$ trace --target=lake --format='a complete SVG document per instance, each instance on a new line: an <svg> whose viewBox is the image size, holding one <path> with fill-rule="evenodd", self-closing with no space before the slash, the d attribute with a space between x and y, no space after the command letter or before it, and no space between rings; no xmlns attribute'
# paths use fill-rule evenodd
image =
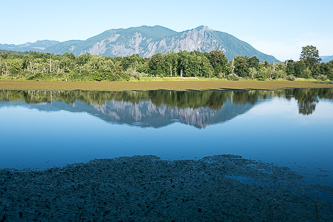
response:
<svg viewBox="0 0 333 222"><path fill-rule="evenodd" d="M28 168L43 169L53 167L59 167L78 162L85 162L94 159L139 155L156 155L166 160L189 159L196 159L211 155L230 154L241 155L242 157L288 167L304 175L310 181L333 185L333 151L332 140L333 118L333 89L293 89L276 91L206 91L176 92L172 91L126 92L55 91L9 91L5 90L0 92L0 132L1 138L0 153L0 167L21 169Z"/></svg>
<svg viewBox="0 0 333 222"><path fill-rule="evenodd" d="M60 215L74 219L78 217L67 212L79 212L75 206L82 209L83 218L91 218L93 208L76 200L78 195L97 207L99 196L105 202L105 192L109 201L115 190L119 190L117 198L113 199L112 209L123 209L109 218L105 215L99 218L130 219L134 211L137 219L159 220L156 213L147 213L151 206L158 210L159 216L189 220L197 214L197 220L220 218L242 220L262 219L267 220L303 219L312 221L319 218L333 219L333 148L332 144L333 114L333 89L290 89L274 91L188 91L184 92L166 91L135 91L113 92L83 91L16 91L0 90L0 169L0 187L8 204L3 210L14 219L19 217L10 207L29 198L28 205L33 205L42 199L52 202L61 196L60 201L51 205L51 210L34 206L48 215ZM17 210L23 209L30 219L36 215L26 206L16 206ZM73 209L63 212L63 204L71 203ZM158 196L171 200L172 205L166 205ZM193 209L186 214L176 209L185 208ZM63 195L81 191L69 199ZM98 199L84 197L92 192ZM18 196L14 198L10 192L16 192ZM23 186L19 194L17 186ZM102 190L98 193L94 192L94 188ZM104 206L102 212L109 212ZM136 202L140 208L132 206ZM125 196L132 194L134 199ZM176 201L182 195L181 202ZM171 185L177 181L178 185Z"/></svg>
<svg viewBox="0 0 333 222"><path fill-rule="evenodd" d="M97 158L112 158L122 156L145 155L156 155L164 159L195 159L217 154L235 154L248 158L290 167L305 174L321 175L320 180L332 184L333 156L332 136L333 118L333 89L296 89L292 90L268 91L241 91L167 92L163 91L137 92L42 91L0 91L0 125L1 145L0 168L34 168L43 169L55 166L59 167L78 162L85 162Z"/></svg>

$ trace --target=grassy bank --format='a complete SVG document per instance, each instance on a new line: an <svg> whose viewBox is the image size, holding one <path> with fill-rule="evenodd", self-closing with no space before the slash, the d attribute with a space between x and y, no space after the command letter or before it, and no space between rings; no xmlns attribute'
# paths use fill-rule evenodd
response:
<svg viewBox="0 0 333 222"><path fill-rule="evenodd" d="M83 90L106 91L125 91L136 90L140 91L157 90L173 90L177 91L196 90L226 90L231 89L248 90L252 89L265 90L272 90L294 88L333 88L333 85L328 82L310 81L242 81L228 81L216 80L188 79L180 80L182 79L163 80L159 79L159 80L131 82L94 82L64 81L60 82L56 81L12 81L4 80L0 81L0 90L7 90Z"/></svg>

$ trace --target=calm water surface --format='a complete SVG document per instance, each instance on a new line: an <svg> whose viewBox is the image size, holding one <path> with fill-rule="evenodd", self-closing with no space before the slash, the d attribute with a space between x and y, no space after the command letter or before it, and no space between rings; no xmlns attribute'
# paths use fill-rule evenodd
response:
<svg viewBox="0 0 333 222"><path fill-rule="evenodd" d="M55 166L59 167L78 162L85 162L97 158L109 158L138 155L156 155L167 160L184 159L196 159L206 156L224 154L235 154L247 158L289 167L303 175L308 182L333 185L333 149L332 140L333 118L333 89L296 89L294 90L268 91L242 91L166 92L162 91L138 92L40 91L0 91L0 168L14 168L18 169L31 168L45 169Z"/></svg>

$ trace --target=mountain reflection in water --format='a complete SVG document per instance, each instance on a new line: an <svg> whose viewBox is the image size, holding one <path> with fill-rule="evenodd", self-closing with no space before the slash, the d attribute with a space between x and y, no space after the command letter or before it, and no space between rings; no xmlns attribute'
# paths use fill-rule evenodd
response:
<svg viewBox="0 0 333 222"><path fill-rule="evenodd" d="M178 121L182 123L194 126L198 128L204 128L210 125L227 121L246 112L259 103L266 99L277 97L285 98L289 100L294 98L298 102L299 113L303 115L309 115L314 112L319 98L333 100L333 89L287 89L289 90L269 91L187 91L183 92L169 91L134 91L112 92L88 91L44 91L36 90L20 91L4 90L0 91L0 106L23 106L44 111L57 111L64 110L72 112L85 112L98 117L108 122L120 124L126 124L144 127L162 127Z"/></svg>

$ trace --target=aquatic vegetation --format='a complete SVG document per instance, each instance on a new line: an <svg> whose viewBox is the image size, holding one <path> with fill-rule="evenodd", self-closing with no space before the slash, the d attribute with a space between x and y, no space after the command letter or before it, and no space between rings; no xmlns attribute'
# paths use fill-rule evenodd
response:
<svg viewBox="0 0 333 222"><path fill-rule="evenodd" d="M185 81L154 81L132 82L93 82L67 81L4 81L0 81L0 89L13 90L84 90L107 91L129 91L133 90L138 91L163 90L183 91L192 90L223 90L230 89L251 90L249 89L266 90L286 89L295 88L333 88L333 84L329 82L296 81L225 81L221 80L199 81L195 80Z"/></svg>
<svg viewBox="0 0 333 222"><path fill-rule="evenodd" d="M55 220L117 220L143 220L156 221L175 220L198 221L209 220L264 221L316 221L317 213L321 221L330 221L333 217L333 206L332 202L315 198L312 193L313 186L318 190L323 188L314 185L309 187L304 183L301 176L285 167L279 167L261 162L246 159L233 155L208 156L199 160L184 160L166 161L154 156L138 156L109 159L94 160L87 163L72 164L62 168L54 168L42 171L22 171L5 169L0 170L1 216L9 220ZM242 182L229 176L247 177L252 179L252 183ZM326 191L333 191L331 187L324 187Z"/></svg>

